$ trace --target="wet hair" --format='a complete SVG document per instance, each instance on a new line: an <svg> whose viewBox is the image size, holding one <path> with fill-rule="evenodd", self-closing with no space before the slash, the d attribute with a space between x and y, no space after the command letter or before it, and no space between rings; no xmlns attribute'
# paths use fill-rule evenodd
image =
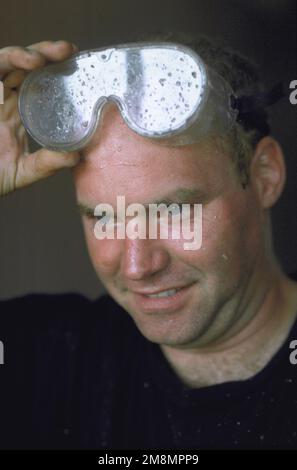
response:
<svg viewBox="0 0 297 470"><path fill-rule="evenodd" d="M161 32L138 35L136 41L164 41L180 43L193 49L202 59L207 65L211 67L221 76L227 81L237 96L247 95L248 96L262 92L264 89L264 85L260 78L259 73L258 66L240 53L223 44L217 40L211 39L205 36L196 35L195 33L173 32L165 33ZM270 131L268 120L268 114L265 108L260 107L255 110L240 116L234 127L220 140L231 152L235 166L239 173L241 183L244 189L249 182L249 170L252 157L255 148L257 144L264 136L269 135Z"/></svg>

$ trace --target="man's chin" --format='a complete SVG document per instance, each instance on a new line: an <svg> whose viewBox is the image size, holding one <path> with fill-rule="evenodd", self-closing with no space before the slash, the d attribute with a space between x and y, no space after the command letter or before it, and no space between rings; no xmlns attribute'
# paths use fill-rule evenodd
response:
<svg viewBox="0 0 297 470"><path fill-rule="evenodd" d="M196 342L199 337L203 334L205 327L203 324L199 325L194 320L192 308L187 307L173 312L165 312L162 310L150 313L136 309L129 301L129 299L125 299L113 296L114 300L126 311L133 320L138 330L148 341L162 345L181 347L191 347L192 343Z"/></svg>
<svg viewBox="0 0 297 470"><path fill-rule="evenodd" d="M164 316L160 313L158 317L157 312L152 319L152 316L147 317L139 314L126 309L127 313L131 316L138 330L148 341L166 346L179 347L185 346L195 340L193 329L192 327L185 328L184 321L183 323L183 328L180 323L180 319L176 319Z"/></svg>

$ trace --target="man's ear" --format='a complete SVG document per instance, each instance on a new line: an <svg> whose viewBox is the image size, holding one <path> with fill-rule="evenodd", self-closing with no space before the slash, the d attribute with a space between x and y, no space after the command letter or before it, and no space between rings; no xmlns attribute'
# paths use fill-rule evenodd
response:
<svg viewBox="0 0 297 470"><path fill-rule="evenodd" d="M286 179L286 169L284 157L281 147L276 140L269 136L268 136L261 139L257 145L251 164L250 173L250 180L252 185L258 196L262 208L267 209L273 206L281 195Z"/></svg>

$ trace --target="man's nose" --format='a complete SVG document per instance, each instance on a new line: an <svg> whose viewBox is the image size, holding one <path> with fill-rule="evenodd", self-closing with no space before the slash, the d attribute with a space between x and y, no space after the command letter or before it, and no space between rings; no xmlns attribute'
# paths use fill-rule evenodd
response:
<svg viewBox="0 0 297 470"><path fill-rule="evenodd" d="M142 280L156 273L165 269L169 263L169 254L165 248L166 247L160 245L160 240L138 239L133 240L126 237L125 242L125 251L122 260L122 271L124 276L132 280Z"/></svg>

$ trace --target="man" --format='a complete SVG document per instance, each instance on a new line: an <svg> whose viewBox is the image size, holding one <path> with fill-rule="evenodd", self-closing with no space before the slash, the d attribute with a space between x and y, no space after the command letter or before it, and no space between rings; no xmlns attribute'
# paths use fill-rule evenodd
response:
<svg viewBox="0 0 297 470"><path fill-rule="evenodd" d="M64 167L73 167L73 175L90 258L101 281L110 295L92 303L77 295L53 296L31 296L2 303L2 336L5 347L5 364L2 368L3 411L7 423L2 439L3 447L118 448L295 448L297 443L296 426L296 373L289 359L291 342L297 335L297 284L284 274L274 254L271 235L270 210L281 194L285 181L285 165L282 151L277 141L270 136L264 109L255 109L223 135L206 136L195 143L180 146L164 145L140 135L129 127L114 104L107 104L95 134L80 152L61 153L43 149L29 155L27 151L25 135L17 110L17 93L26 71L40 68L48 61L60 61L70 56L76 49L66 42L44 42L25 48L5 48L0 53L0 70L6 93L1 113L1 191L3 195L47 176ZM126 203L148 204L161 201L167 204L202 204L203 243L199 250L184 250L184 238L154 239L95 239L95 206L103 201L115 208L118 195L125 196ZM187 43L228 82L237 95L253 95L259 91L259 83L253 66L240 56L203 39Z"/></svg>

